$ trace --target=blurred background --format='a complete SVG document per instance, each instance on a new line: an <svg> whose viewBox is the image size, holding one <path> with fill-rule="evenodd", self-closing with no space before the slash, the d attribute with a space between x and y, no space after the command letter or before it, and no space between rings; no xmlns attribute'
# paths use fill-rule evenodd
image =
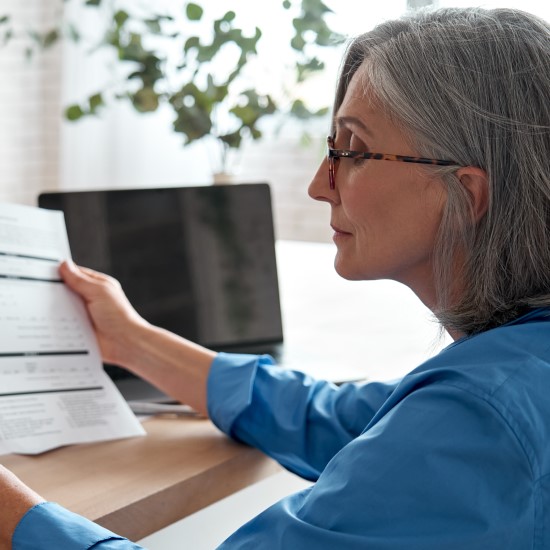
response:
<svg viewBox="0 0 550 550"><path fill-rule="evenodd" d="M472 5L468 1L446 0L325 1L233 0L230 5L220 0L185 2L181 0L31 0L0 0L0 200L33 204L42 190L169 186L211 184L215 173L224 169L235 182L268 181L272 186L277 237L285 239L329 241L328 208L307 198L307 185L324 153L329 117L325 108L330 106L345 38L365 31L384 20L424 5L453 6ZM548 17L550 5L539 0L483 1L484 7L518 7ZM206 129L200 116L187 119L182 110L200 106L202 98L226 92L222 102L207 105L213 127ZM237 135L234 115L229 111L237 105L246 124ZM228 90L220 90L235 67L240 69ZM191 140L182 130L193 121L198 128ZM188 83L197 83L201 90L191 90ZM181 91L179 112L174 109ZM226 150L224 167L219 157ZM242 93L252 89L257 97Z"/></svg>

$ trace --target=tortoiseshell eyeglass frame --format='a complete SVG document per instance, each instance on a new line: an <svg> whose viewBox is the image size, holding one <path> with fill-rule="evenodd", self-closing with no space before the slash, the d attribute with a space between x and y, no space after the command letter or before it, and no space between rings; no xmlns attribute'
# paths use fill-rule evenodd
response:
<svg viewBox="0 0 550 550"><path fill-rule="evenodd" d="M328 153L327 153L329 176L329 184L331 190L335 189L336 163L340 158L358 158L376 160L394 161L401 162L416 163L439 166L460 166L457 162L449 160L432 159L424 158L381 153L367 152L361 152L349 150L334 149L334 138L328 135L327 139Z"/></svg>

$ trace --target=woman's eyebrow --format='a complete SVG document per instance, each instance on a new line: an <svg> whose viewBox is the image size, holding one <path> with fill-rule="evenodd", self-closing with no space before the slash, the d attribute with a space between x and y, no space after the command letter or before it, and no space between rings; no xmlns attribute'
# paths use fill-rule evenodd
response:
<svg viewBox="0 0 550 550"><path fill-rule="evenodd" d="M353 116L337 116L335 120L335 124L337 128L346 128L351 126L355 126L361 128L365 133L371 137L374 137L372 130L361 120Z"/></svg>

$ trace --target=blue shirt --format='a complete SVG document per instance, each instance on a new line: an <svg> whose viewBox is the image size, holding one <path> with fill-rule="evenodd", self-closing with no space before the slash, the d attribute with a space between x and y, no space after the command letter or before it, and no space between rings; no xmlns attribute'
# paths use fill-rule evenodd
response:
<svg viewBox="0 0 550 550"><path fill-rule="evenodd" d="M383 549L550 549L550 309L538 309L507 325L456 342L400 380L392 383L347 384L340 387L273 366L269 357L220 354L213 363L208 383L209 414L218 427L233 437L263 450L290 470L317 483L305 490L280 501L246 524L220 546L224 549L356 548ZM13 549L124 549L139 548L51 503L31 509L21 521L13 539Z"/></svg>

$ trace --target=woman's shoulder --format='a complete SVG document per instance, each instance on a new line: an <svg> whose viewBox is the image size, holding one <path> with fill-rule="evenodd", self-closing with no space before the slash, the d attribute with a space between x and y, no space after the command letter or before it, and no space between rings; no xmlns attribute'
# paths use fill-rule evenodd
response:
<svg viewBox="0 0 550 550"><path fill-rule="evenodd" d="M438 354L421 365L407 376L411 379L419 378L454 384L467 390L486 396L489 400L497 395L518 390L520 386L531 386L536 387L550 383L550 309L542 308L534 310L510 323L470 337L466 337L450 345Z"/></svg>
<svg viewBox="0 0 550 550"><path fill-rule="evenodd" d="M403 378L393 395L394 404L404 401L414 402L417 408L439 410L444 408L450 422L459 422L464 410L478 410L478 416L472 420L481 427L497 420L508 435L516 439L524 450L535 472L550 473L550 454L547 443L550 439L550 400L547 395L550 390L550 318L548 310L535 310L517 321L479 335L456 342Z"/></svg>

